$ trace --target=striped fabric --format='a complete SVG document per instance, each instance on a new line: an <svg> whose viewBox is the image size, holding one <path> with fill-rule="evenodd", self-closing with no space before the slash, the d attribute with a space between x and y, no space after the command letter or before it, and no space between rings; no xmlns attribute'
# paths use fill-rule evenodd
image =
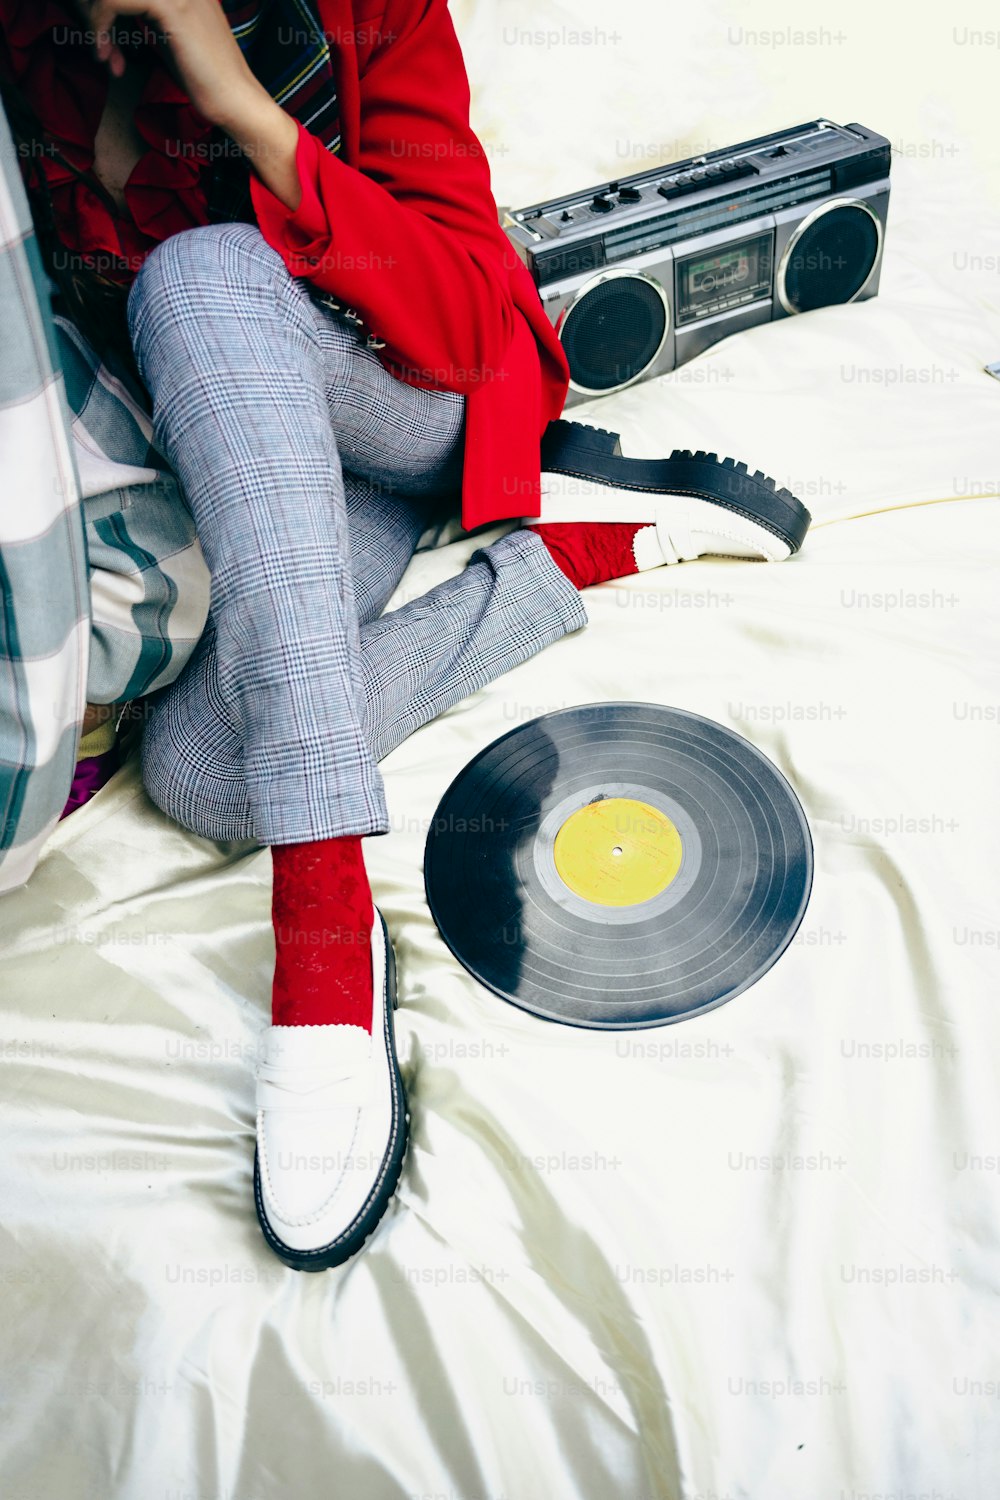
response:
<svg viewBox="0 0 1000 1500"><path fill-rule="evenodd" d="M208 616L210 580L191 517L175 480L151 442L151 423L136 394L96 354L68 321L51 316L49 285L40 260L10 131L0 110L0 306L3 310L3 354L0 360L0 738L0 892L24 882L63 808L71 785L85 703L125 702L172 683L192 655Z"/></svg>
<svg viewBox="0 0 1000 1500"><path fill-rule="evenodd" d="M323 29L314 0L223 0L223 7L234 34L255 75L272 97L333 152L340 148L339 113L334 70L328 38Z"/></svg>
<svg viewBox="0 0 1000 1500"><path fill-rule="evenodd" d="M190 513L177 481L151 441L151 420L138 393L99 356L69 321L56 317L56 335L72 420L73 448L82 489L85 532L90 569L92 632L87 701L102 704L135 700L172 682L191 656L204 628L210 603L210 578Z"/></svg>
<svg viewBox="0 0 1000 1500"><path fill-rule="evenodd" d="M278 102L333 153L339 153L341 144L339 110L335 75L329 41L319 18L315 0L221 0L233 33L255 76ZM219 154L209 187L209 218L214 222L256 222L251 203L248 162L241 154L224 151Z"/></svg>
<svg viewBox="0 0 1000 1500"><path fill-rule="evenodd" d="M0 305L3 309L3 352L0 361L0 677L0 891L25 881L65 802L72 780L88 672L90 625L84 535L49 298L9 129L0 111Z"/></svg>

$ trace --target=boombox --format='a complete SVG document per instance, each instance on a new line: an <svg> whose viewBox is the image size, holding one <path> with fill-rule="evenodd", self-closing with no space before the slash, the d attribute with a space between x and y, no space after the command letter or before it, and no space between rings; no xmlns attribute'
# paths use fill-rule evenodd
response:
<svg viewBox="0 0 1000 1500"><path fill-rule="evenodd" d="M764 137L501 214L503 227L532 275L542 301L564 347L572 376L566 407L674 369L725 336L760 323L873 296L878 290L889 196L890 141L857 124L839 126L822 119Z"/></svg>

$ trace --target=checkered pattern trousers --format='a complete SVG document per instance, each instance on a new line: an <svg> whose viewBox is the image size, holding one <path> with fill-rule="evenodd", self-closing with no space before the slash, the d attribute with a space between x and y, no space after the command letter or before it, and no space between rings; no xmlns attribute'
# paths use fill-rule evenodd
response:
<svg viewBox="0 0 1000 1500"><path fill-rule="evenodd" d="M281 843L388 831L388 816L378 762L410 732L587 620L582 602L534 533L520 529L476 553L462 574L384 616L381 612L439 506L458 502L464 446L464 399L459 393L421 389L400 382L306 284L292 277L255 227L232 223L193 230L168 239L146 260L129 297L129 321L138 364L153 401L153 439L182 486L211 576L210 624L190 663L155 701L144 734L143 775L152 799L178 822L207 837Z"/></svg>

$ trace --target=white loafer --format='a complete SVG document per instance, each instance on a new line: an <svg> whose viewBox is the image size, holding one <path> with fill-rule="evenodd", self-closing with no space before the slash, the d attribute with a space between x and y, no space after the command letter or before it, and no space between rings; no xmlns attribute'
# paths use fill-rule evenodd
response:
<svg viewBox="0 0 1000 1500"><path fill-rule="evenodd" d="M256 1213L267 1244L284 1263L298 1270L319 1271L344 1263L360 1248L383 1215L395 1191L406 1150L409 1118L395 1050L393 1012L396 1001L394 956L384 921L377 911L372 933L373 1025L371 1035L356 1025L272 1026L264 1032L257 1074L257 1146L254 1168Z"/></svg>
<svg viewBox="0 0 1000 1500"><path fill-rule="evenodd" d="M759 471L750 474L747 464L711 453L676 450L668 458L649 460L623 457L618 433L562 419L548 425L541 446L541 514L523 519L528 524L634 522L644 526L633 545L640 569L713 555L780 561L800 549L811 520L808 510L788 491Z"/></svg>

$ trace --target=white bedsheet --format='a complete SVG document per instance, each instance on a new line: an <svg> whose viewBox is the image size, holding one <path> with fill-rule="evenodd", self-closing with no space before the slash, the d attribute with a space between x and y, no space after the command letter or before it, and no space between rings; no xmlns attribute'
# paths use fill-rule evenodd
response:
<svg viewBox="0 0 1000 1500"><path fill-rule="evenodd" d="M740 335L670 377L572 413L622 431L625 452L654 455L676 445L725 450L793 485L817 517L801 557L774 567L703 560L590 592L591 624L405 742L385 764L393 832L367 846L373 886L400 958L399 1042L413 1110L413 1140L396 1203L365 1252L345 1269L311 1278L285 1270L266 1251L252 1214L253 1056L270 1000L269 856L189 838L150 808L132 767L59 829L28 887L3 899L0 1277L4 1291L0 1495L18 1500L754 1500L995 1500L1000 1478L997 816L1000 686L996 668L1000 387L980 367L1000 355L996 152L989 110L1000 50L960 39L998 26L994 11L964 2L932 14L847 2L836 20L786 4L671 7L464 0L454 11L475 82L475 121L492 149L496 197L508 205L638 168L644 140L668 157L824 114L881 129L898 144L881 296ZM780 963L744 996L699 1020L627 1036L582 1032L537 1021L483 991L452 959L431 922L421 884L422 841L444 787L472 754L517 723L562 706L624 697L677 705L728 724L768 753L798 790L816 838L816 884L802 930ZM409 598L462 566L479 537L417 556L398 595ZM587 26L619 34L598 46L570 37ZM523 29L557 30L560 41L510 40ZM796 46L795 28L828 33Z"/></svg>

